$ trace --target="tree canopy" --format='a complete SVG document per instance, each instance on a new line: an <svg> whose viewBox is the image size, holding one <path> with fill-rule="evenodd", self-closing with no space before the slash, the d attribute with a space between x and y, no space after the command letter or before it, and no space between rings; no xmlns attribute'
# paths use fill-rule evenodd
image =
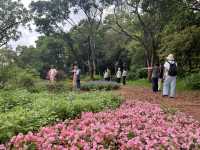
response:
<svg viewBox="0 0 200 150"><path fill-rule="evenodd" d="M31 3L30 8L31 13L38 32L43 34L36 42L36 47L18 47L16 53L16 61L19 66L24 67L30 66L39 70L54 64L58 68L68 72L73 63L78 63L84 73L89 73L92 79L96 73L102 74L107 66L109 67L114 74L116 67L128 67L131 73L134 77L136 72L141 76L146 75L141 68L153 66L156 63L160 63L170 53L175 54L181 72L199 72L199 64L200 52L199 48L200 22L199 0L161 0L157 1L153 0L51 0L49 1L41 0ZM28 18L24 13L29 12L18 2L13 2L8 0L2 5L7 6L4 10L4 18L2 14L1 22L2 26L1 29L10 27L8 30L1 30L1 44L6 43L10 39L16 39L19 35L17 31L18 24L26 23ZM73 16L77 16L81 14L82 18L79 22L75 22ZM106 16L107 10L111 12ZM12 6L16 4L15 10ZM148 72L149 78L151 72ZM67 29L70 24L71 28Z"/></svg>
<svg viewBox="0 0 200 150"><path fill-rule="evenodd" d="M27 10L28 9L25 9L23 5L18 1L6 0L2 0L4 1L0 1L0 47L1 47L8 43L7 42L11 39L17 40L19 38L20 34L21 33L17 30L20 24L24 24L23 25L29 20L29 14Z"/></svg>

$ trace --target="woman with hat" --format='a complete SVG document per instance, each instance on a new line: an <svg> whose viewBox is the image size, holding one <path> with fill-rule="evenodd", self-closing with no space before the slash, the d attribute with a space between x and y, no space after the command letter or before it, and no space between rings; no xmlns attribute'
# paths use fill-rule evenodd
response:
<svg viewBox="0 0 200 150"><path fill-rule="evenodd" d="M177 64L174 58L173 54L169 54L164 65L164 77L163 92L163 96L169 96L171 98L175 98L176 90L176 84L177 68Z"/></svg>

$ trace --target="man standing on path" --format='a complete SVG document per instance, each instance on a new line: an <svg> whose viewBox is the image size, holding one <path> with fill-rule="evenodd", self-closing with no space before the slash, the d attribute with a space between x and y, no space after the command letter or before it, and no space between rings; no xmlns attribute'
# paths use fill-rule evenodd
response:
<svg viewBox="0 0 200 150"><path fill-rule="evenodd" d="M158 91L161 91L162 87L163 77L164 69L164 65L162 61L159 67L159 73L158 86Z"/></svg>
<svg viewBox="0 0 200 150"><path fill-rule="evenodd" d="M159 70L159 66L157 63L152 69L152 79L151 77L152 81L152 88L153 92L158 92L158 84Z"/></svg>
<svg viewBox="0 0 200 150"><path fill-rule="evenodd" d="M127 72L126 68L125 70L124 68L122 74L123 85L126 85Z"/></svg>
<svg viewBox="0 0 200 150"><path fill-rule="evenodd" d="M118 70L116 74L117 82L120 83L121 81L121 74L122 76L121 69L119 67Z"/></svg>
<svg viewBox="0 0 200 150"><path fill-rule="evenodd" d="M109 68L107 68L104 73L104 80L106 81L110 81L110 72Z"/></svg>
<svg viewBox="0 0 200 150"><path fill-rule="evenodd" d="M163 96L169 96L171 98L175 98L176 92L176 84L177 68L177 63L175 61L173 54L169 54L167 58L167 60L164 65L164 79L163 92Z"/></svg>
<svg viewBox="0 0 200 150"><path fill-rule="evenodd" d="M75 68L76 72L75 71L76 79L76 87L79 91L80 89L80 85L81 87L80 82L80 70L78 66L76 64Z"/></svg>
<svg viewBox="0 0 200 150"><path fill-rule="evenodd" d="M76 89L77 85L76 84L76 67L77 69L76 65L73 65L73 70L72 71L73 75L73 79L72 86L73 84L73 89Z"/></svg>

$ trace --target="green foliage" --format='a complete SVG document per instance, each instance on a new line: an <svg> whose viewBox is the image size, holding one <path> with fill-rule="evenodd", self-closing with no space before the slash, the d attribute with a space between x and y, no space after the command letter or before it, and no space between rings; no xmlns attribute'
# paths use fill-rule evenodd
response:
<svg viewBox="0 0 200 150"><path fill-rule="evenodd" d="M115 108L119 106L121 102L121 98L115 96L111 93L105 92L98 92L78 94L71 92L67 94L61 94L56 95L54 94L50 94L46 92L38 93L31 93L24 90L15 90L13 91L0 91L0 135L0 143L2 143L18 133L26 133L29 131L37 131L41 127L59 121L76 117L84 111L88 112L92 111L93 112L97 112L107 108Z"/></svg>
<svg viewBox="0 0 200 150"><path fill-rule="evenodd" d="M0 1L0 47L1 47L6 44L10 39L14 39L15 40L19 38L20 34L17 30L18 30L18 26L21 24L25 24L29 19L29 14L28 12L21 3L20 1L4 0L2 1Z"/></svg>
<svg viewBox="0 0 200 150"><path fill-rule="evenodd" d="M18 54L17 61L16 61L19 67L24 68L33 68L37 70L38 71L42 68L44 64L41 60L41 50L38 48L22 46L18 46L16 49L16 51Z"/></svg>
<svg viewBox="0 0 200 150"><path fill-rule="evenodd" d="M45 78L50 65L54 65L59 69L64 70L58 76L59 80L65 78L64 72L70 73L72 64L77 62L81 70L81 74L90 73L90 77L95 77L94 73L102 74L108 66L112 75L116 73L116 66L122 67L123 62L127 64L129 70L129 79L146 78L146 70L139 69L147 66L150 67L159 60L164 59L170 53L174 53L178 64L179 75L184 75L185 72L199 72L199 47L200 31L199 27L200 17L200 12L194 4L194 0L179 1L175 0L160 1L150 0L118 0L118 3L114 0L97 1L67 0L58 1L54 0L50 1L41 0L41 1L32 2L30 6L33 17L38 31L44 34L36 41L36 48L23 46L18 46L14 53L15 57L9 57L3 60L10 62L15 59L16 64L22 68L33 68L40 72L43 79ZM13 2L10 0L5 0L5 4L1 2L3 6L6 4L10 5L8 9L9 14L5 14L6 10L1 9L3 15L1 19L2 23L9 25L10 22L2 22L11 15L12 24L17 20L13 16L19 19L24 17L26 10L22 10L23 6L18 2ZM81 10L86 17L77 24L73 26L68 33L64 27L66 23L74 24L73 18L69 18L71 13L77 16ZM101 19L104 10L112 5L115 5L115 14L110 14ZM4 81L11 77L5 75L5 79L2 79L1 88L5 83L8 88L13 84ZM18 14L14 14L14 10L21 10L22 17L20 18ZM17 35L16 30L12 30L8 34ZM16 8L10 7L16 4ZM149 72L148 77L151 77ZM7 50L8 54L11 52Z"/></svg>
<svg viewBox="0 0 200 150"><path fill-rule="evenodd" d="M132 139L137 136L132 132L130 131L127 136L129 140L130 139Z"/></svg>
<svg viewBox="0 0 200 150"><path fill-rule="evenodd" d="M3 88L7 90L12 89L20 88L24 88L26 89L34 92L36 90L35 83L38 75L36 74L38 73L34 71L36 70L29 69L25 69L27 70L18 67L14 65L10 65L5 67L0 71L1 84L1 88Z"/></svg>
<svg viewBox="0 0 200 150"><path fill-rule="evenodd" d="M54 83L49 83L45 86L47 86L47 90L50 92L56 92L54 93L63 92L69 91L69 86L67 86L67 83L61 82L56 82Z"/></svg>
<svg viewBox="0 0 200 150"><path fill-rule="evenodd" d="M198 73L194 73L188 76L184 79L186 86L187 87L191 89L200 89L200 72Z"/></svg>
<svg viewBox="0 0 200 150"><path fill-rule="evenodd" d="M4 88L5 86L5 85L11 77L10 71L8 67L4 68L1 68L0 73L0 88Z"/></svg>
<svg viewBox="0 0 200 150"><path fill-rule="evenodd" d="M199 51L200 35L200 27L194 26L190 26L181 31L177 32L174 32L171 34L163 36L161 43L160 56L163 57L167 56L170 52L171 53L175 54L177 62L178 62L179 71L180 75L182 73L193 72L198 71L197 68L199 68L199 63L200 55Z"/></svg>
<svg viewBox="0 0 200 150"><path fill-rule="evenodd" d="M91 79L89 75L87 74L82 76L81 75L81 79L84 81L91 81ZM94 78L94 80L101 80L102 78L103 77L99 75L95 75Z"/></svg>
<svg viewBox="0 0 200 150"><path fill-rule="evenodd" d="M140 79L147 78L147 70L146 69L142 69L142 66L132 66L130 69L128 76L128 79L131 80L136 80Z"/></svg>
<svg viewBox="0 0 200 150"><path fill-rule="evenodd" d="M44 36L40 37L38 41L37 42L37 48L40 49L41 53L40 54L40 61L44 64L48 65L49 66L53 65L57 67L58 69L62 69L64 70L66 65L68 65L69 53L69 49L61 35L53 35L51 36Z"/></svg>
<svg viewBox="0 0 200 150"><path fill-rule="evenodd" d="M176 114L178 110L177 109L172 107L171 109L170 107L163 104L161 105L161 109L162 109L164 113L171 115L175 115Z"/></svg>
<svg viewBox="0 0 200 150"><path fill-rule="evenodd" d="M22 78L21 76L19 83L20 81L20 83L23 87L28 88L35 86L34 83L34 81L32 77L27 75Z"/></svg>
<svg viewBox="0 0 200 150"><path fill-rule="evenodd" d="M13 108L18 106L22 106L31 107L31 105L28 105L33 101L33 97L30 97L30 93L29 93L25 90L15 90L14 92L8 91L4 91L0 92L0 109L1 107L0 112L3 113L1 112L6 112L10 111Z"/></svg>
<svg viewBox="0 0 200 150"><path fill-rule="evenodd" d="M145 78L145 79L131 80L128 81L128 85L135 86L147 87L150 88L151 87L151 83Z"/></svg>
<svg viewBox="0 0 200 150"><path fill-rule="evenodd" d="M115 82L99 81L92 81L84 83L81 85L81 89L84 90L88 91L93 90L112 90L119 89L120 87L120 85L119 84Z"/></svg>
<svg viewBox="0 0 200 150"><path fill-rule="evenodd" d="M130 65L130 69L128 73L128 79L131 80L137 80L142 78L146 78L147 76L147 70L142 68L146 67L145 66L144 60L145 54L144 56L145 52L145 51L138 42L136 42L133 40L126 46L129 51L129 59L131 60Z"/></svg>
<svg viewBox="0 0 200 150"><path fill-rule="evenodd" d="M62 70L58 70L56 77L56 80L59 81L66 79L66 73Z"/></svg>

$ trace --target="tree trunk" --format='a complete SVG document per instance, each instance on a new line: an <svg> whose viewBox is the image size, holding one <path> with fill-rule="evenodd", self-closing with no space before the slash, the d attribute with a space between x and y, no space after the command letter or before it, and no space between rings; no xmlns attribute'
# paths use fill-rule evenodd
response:
<svg viewBox="0 0 200 150"><path fill-rule="evenodd" d="M92 67L91 62L88 58L88 66L90 78L92 78L92 72L91 74L92 70Z"/></svg>
<svg viewBox="0 0 200 150"><path fill-rule="evenodd" d="M156 50L156 46L154 40L154 39L151 34L151 33L144 31L144 46L146 53L144 53L148 56L146 56L147 60L147 68L148 66L147 73L147 78L150 82L151 80L152 72L152 68L154 64L156 53L155 55Z"/></svg>
<svg viewBox="0 0 200 150"><path fill-rule="evenodd" d="M147 73L147 78L150 82L151 80L152 71L151 66L152 68L151 60L150 62L148 58L147 63L147 68L148 66Z"/></svg>
<svg viewBox="0 0 200 150"><path fill-rule="evenodd" d="M91 57L90 62L91 69L90 72L90 76L91 80L94 80L94 76L96 73L96 69L95 58L94 49L94 45L93 41L94 43L92 36L89 36L89 44L91 56L90 54Z"/></svg>
<svg viewBox="0 0 200 150"><path fill-rule="evenodd" d="M95 78L96 72L96 57L95 53L96 47L96 43L95 39L96 41L95 36L95 32L93 36L92 35L93 39L92 38L93 45L92 52L93 66L93 75Z"/></svg>
<svg viewBox="0 0 200 150"><path fill-rule="evenodd" d="M93 79L92 77L93 81L96 74L96 64L94 59L93 61L93 65L92 63L93 69Z"/></svg>
<svg viewBox="0 0 200 150"><path fill-rule="evenodd" d="M94 78L94 76L93 69L94 71L93 66L93 60L91 59L92 55L92 43L91 38L92 37L88 36L88 42L89 48L88 61L88 65L90 77L91 80L95 79Z"/></svg>
<svg viewBox="0 0 200 150"><path fill-rule="evenodd" d="M150 82L151 81L152 71L152 69L151 69L153 65L154 61L154 54L152 54L152 50L147 46L143 47L145 48L145 53L146 57L145 55L146 59L147 71L147 78Z"/></svg>
<svg viewBox="0 0 200 150"><path fill-rule="evenodd" d="M192 71L192 59L191 54L192 53L188 52L188 60L189 70L190 74Z"/></svg>

